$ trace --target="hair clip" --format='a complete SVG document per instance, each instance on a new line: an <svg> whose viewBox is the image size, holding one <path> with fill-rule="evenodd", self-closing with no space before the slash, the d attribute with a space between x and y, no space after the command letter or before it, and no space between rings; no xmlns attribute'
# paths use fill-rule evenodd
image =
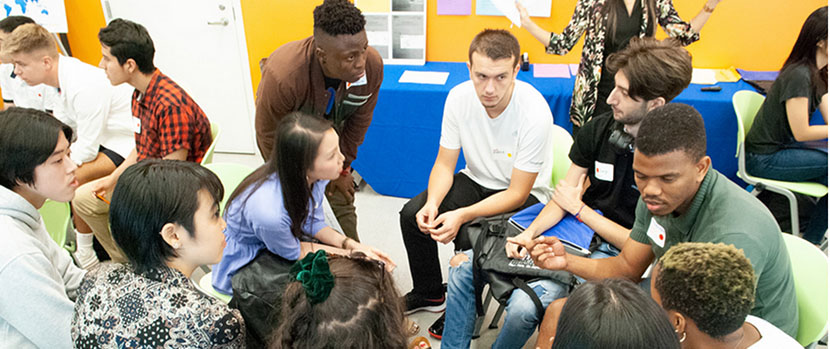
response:
<svg viewBox="0 0 830 349"><path fill-rule="evenodd" d="M323 249L316 252L307 254L303 259L297 261L291 268L290 275L302 284L304 288L310 304L317 304L326 300L334 286L334 277L330 271L327 255Z"/></svg>

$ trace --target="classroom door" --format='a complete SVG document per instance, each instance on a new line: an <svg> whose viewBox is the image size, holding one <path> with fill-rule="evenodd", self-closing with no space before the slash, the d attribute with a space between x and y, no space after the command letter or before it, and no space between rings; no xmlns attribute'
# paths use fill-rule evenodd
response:
<svg viewBox="0 0 830 349"><path fill-rule="evenodd" d="M216 148L217 152L255 153L253 119L255 110L250 72L239 0L101 0L106 22L116 18L124 18L141 24L146 27L154 42L156 66L184 88L205 112L210 120L219 124L221 128L221 136Z"/></svg>

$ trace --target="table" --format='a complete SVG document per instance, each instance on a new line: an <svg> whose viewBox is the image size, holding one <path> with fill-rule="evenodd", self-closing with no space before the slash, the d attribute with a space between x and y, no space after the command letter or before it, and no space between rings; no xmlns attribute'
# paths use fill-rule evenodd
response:
<svg viewBox="0 0 830 349"><path fill-rule="evenodd" d="M360 146L357 159L352 165L375 191L384 195L411 198L426 189L430 171L438 152L441 125L444 103L449 90L456 85L469 79L469 72L465 63L447 62L427 62L424 66L388 65L384 66L384 81L380 89L372 123L367 132L364 143ZM749 84L741 81L733 83L717 83L723 89L718 92L700 92L701 85L691 85L672 101L688 104L696 108L703 116L707 134L707 153L712 159L714 168L739 184L744 185L737 177L736 141L737 129L736 118L731 100L733 94L740 90L754 90ZM518 79L529 83L543 95L550 105L554 118L553 122L571 132L572 128L568 113L575 78L534 78L531 71L519 71ZM404 70L450 72L446 85L436 85L397 83ZM463 155L459 160L457 170L464 168Z"/></svg>

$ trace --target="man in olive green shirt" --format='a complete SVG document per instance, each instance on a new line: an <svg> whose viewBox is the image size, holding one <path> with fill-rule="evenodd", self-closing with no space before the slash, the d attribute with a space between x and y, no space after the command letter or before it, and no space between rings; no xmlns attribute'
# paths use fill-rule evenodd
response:
<svg viewBox="0 0 830 349"><path fill-rule="evenodd" d="M528 247L537 265L550 269L564 269L590 280L622 276L637 282L651 263L665 253L672 245L682 242L721 242L742 249L751 262L757 277L756 300L751 314L763 318L794 338L798 327L798 312L790 260L780 232L774 218L762 203L712 168L710 159L706 154L706 141L703 121L699 113L691 107L683 104L670 104L653 110L643 120L637 137L633 165L635 180L641 195L635 214L635 223L620 255L612 258L593 260L566 254L562 245L556 238L538 238Z"/></svg>

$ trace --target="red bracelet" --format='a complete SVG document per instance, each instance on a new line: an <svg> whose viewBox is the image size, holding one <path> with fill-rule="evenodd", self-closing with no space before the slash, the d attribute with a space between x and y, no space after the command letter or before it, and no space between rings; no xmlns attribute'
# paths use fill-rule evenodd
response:
<svg viewBox="0 0 830 349"><path fill-rule="evenodd" d="M583 223L583 221L580 216L581 212L581 210L587 205L583 204L575 215L574 215L577 220L581 223Z"/></svg>

